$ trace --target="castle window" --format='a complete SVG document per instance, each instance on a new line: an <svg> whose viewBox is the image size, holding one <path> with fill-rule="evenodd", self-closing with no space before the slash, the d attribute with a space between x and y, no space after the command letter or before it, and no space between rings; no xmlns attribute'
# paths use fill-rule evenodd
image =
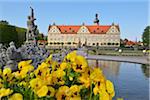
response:
<svg viewBox="0 0 150 100"><path fill-rule="evenodd" d="M99 46L99 43L97 43L96 46Z"/></svg>
<svg viewBox="0 0 150 100"><path fill-rule="evenodd" d="M111 43L107 43L107 45L111 45Z"/></svg>
<svg viewBox="0 0 150 100"><path fill-rule="evenodd" d="M71 45L71 42L66 43L69 45Z"/></svg>
<svg viewBox="0 0 150 100"><path fill-rule="evenodd" d="M114 44L117 45L119 45L119 43Z"/></svg>

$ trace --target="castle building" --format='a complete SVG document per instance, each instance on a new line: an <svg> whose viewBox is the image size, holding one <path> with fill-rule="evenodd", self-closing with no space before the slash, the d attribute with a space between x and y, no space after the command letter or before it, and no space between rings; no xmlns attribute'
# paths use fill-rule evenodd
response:
<svg viewBox="0 0 150 100"><path fill-rule="evenodd" d="M55 47L65 46L70 47L78 47L79 45L82 46L86 45L87 46L91 46L108 47L119 47L120 45L120 32L119 25L115 25L113 22L112 25L100 25L99 23L98 14L96 14L96 17L94 21L94 25L85 25L84 23L81 25L56 25L54 22L54 24L49 26L48 31L48 46Z"/></svg>

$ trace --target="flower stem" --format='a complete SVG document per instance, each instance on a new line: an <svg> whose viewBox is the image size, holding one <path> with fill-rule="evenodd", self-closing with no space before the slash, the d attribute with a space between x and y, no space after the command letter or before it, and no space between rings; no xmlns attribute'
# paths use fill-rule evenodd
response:
<svg viewBox="0 0 150 100"><path fill-rule="evenodd" d="M92 82L90 85L90 96L89 100L92 100Z"/></svg>

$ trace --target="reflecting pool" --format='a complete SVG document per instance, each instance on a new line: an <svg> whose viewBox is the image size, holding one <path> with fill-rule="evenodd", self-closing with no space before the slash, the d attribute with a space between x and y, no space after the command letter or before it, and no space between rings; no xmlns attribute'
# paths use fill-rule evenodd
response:
<svg viewBox="0 0 150 100"><path fill-rule="evenodd" d="M149 87L150 73L149 75L150 66L140 64L130 63L122 62L108 61L92 60L88 60L89 65L92 66L100 66L100 67L103 71L103 72L107 78L113 82L115 86L116 95L114 99L115 100L117 99L115 98L123 98L125 100L149 100L149 95L150 95L149 91Z"/></svg>

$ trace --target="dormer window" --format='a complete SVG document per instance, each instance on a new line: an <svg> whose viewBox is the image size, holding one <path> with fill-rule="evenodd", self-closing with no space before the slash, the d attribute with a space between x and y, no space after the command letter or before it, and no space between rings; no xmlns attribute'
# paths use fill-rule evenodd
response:
<svg viewBox="0 0 150 100"><path fill-rule="evenodd" d="M71 30L71 28L68 29Z"/></svg>
<svg viewBox="0 0 150 100"><path fill-rule="evenodd" d="M99 28L96 29L99 30Z"/></svg>

